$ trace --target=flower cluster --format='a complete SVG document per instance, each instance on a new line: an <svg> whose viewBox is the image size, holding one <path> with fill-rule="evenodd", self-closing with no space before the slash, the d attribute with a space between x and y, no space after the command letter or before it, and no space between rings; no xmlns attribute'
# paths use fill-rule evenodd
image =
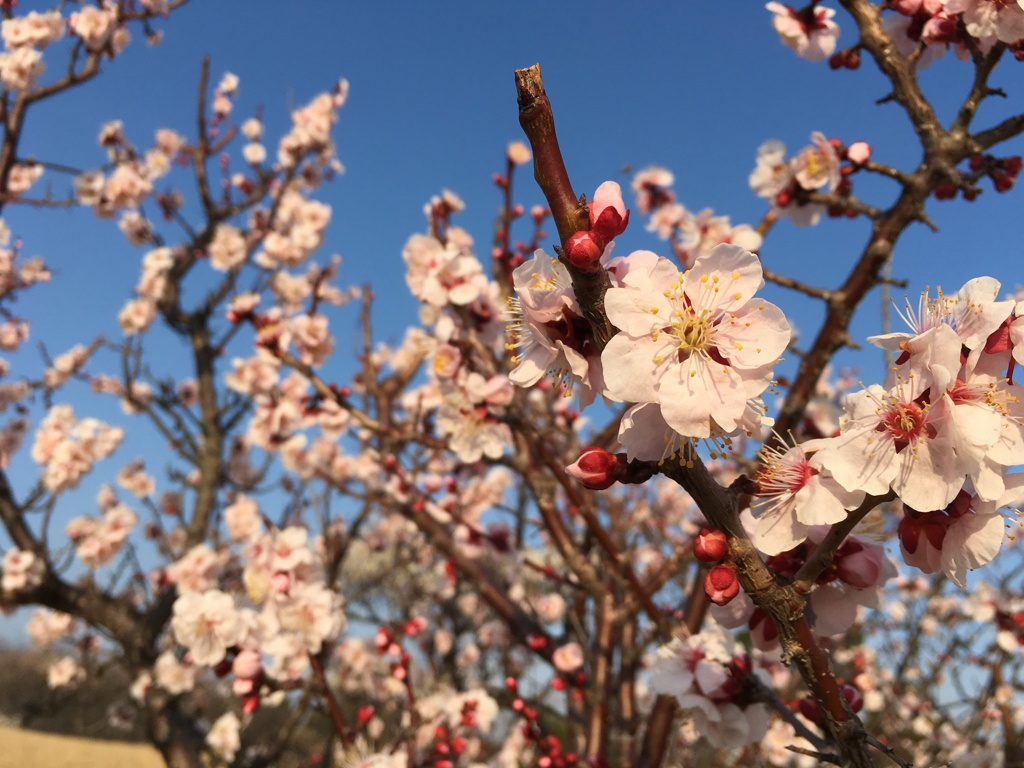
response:
<svg viewBox="0 0 1024 768"><path fill-rule="evenodd" d="M674 182L673 174L663 168L649 167L635 174L632 183L638 209L650 218L646 229L657 234L659 238L668 241L676 258L684 268L690 268L698 257L707 255L716 246L722 244L733 244L755 253L762 245L762 235L747 224L732 226L728 216L716 216L711 208L705 208L694 214L678 202L671 188Z"/></svg>
<svg viewBox="0 0 1024 768"><path fill-rule="evenodd" d="M659 649L657 658L650 666L650 687L652 692L675 697L680 707L688 712L700 734L720 748L735 748L758 742L766 733L768 726L768 709L763 703L750 703L749 692L752 677L764 684L770 683L770 676L747 656L731 635L715 626L682 640L677 639Z"/></svg>

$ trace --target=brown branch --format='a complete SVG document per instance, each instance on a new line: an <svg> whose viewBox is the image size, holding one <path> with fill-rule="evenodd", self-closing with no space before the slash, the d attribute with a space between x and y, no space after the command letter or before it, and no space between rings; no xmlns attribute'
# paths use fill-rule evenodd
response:
<svg viewBox="0 0 1024 768"><path fill-rule="evenodd" d="M342 716L340 706L326 678L322 656L323 650L318 654L309 654L309 660L320 691L326 703L329 717L334 731L344 749L348 749L351 742L346 725Z"/></svg>
<svg viewBox="0 0 1024 768"><path fill-rule="evenodd" d="M558 143L551 106L544 89L539 63L515 72L520 124L532 147L534 158L534 175L551 209L563 250L572 234L589 228L589 218L586 206L581 205L573 191ZM562 262L570 273L576 297L585 317L590 324L597 347L602 350L614 334L613 328L604 311L604 294L611 285L607 274L602 268L589 274L578 269L563 257Z"/></svg>
<svg viewBox="0 0 1024 768"><path fill-rule="evenodd" d="M614 651L614 636L618 627L615 618L615 596L608 584L604 593L600 598L596 619L597 624L595 642L591 655L593 661L590 673L591 681L591 698L586 727L586 754L592 765L603 758L607 761L609 728L609 704L615 698L612 686L611 664Z"/></svg>
<svg viewBox="0 0 1024 768"><path fill-rule="evenodd" d="M880 496L868 496L858 508L850 512L845 520L832 526L826 535L794 576L792 585L799 591L807 595L812 590L819 576L831 566L835 554L842 543L862 519L880 504L895 498L895 493L890 491L888 494Z"/></svg>

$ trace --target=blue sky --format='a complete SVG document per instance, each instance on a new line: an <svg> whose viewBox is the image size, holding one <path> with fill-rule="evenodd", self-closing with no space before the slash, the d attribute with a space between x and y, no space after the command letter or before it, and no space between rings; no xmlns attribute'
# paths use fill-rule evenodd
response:
<svg viewBox="0 0 1024 768"><path fill-rule="evenodd" d="M876 159L910 171L921 156L909 124L897 104L874 105L890 91L868 59L858 72L833 72L824 64L809 64L782 46L761 3L713 0L661 3L448 2L444 3L262 2L255 0L194 1L163 23L164 41L152 49L138 39L94 82L31 111L22 154L89 169L104 162L95 137L104 121L123 119L127 136L145 148L158 127L171 127L192 138L201 56L210 54L214 81L229 70L242 80L234 115L241 121L261 105L270 145L288 126L288 111L345 76L352 86L335 134L345 173L319 195L334 211L322 255L343 254L341 284L374 284L378 337L395 341L417 314L404 283L401 248L410 234L424 229L423 203L446 187L466 200L467 211L458 218L486 255L499 198L490 176L502 168L506 142L520 138L512 71L539 61L554 109L567 167L577 192L591 193L606 178L629 184L621 169L663 164L677 175L676 194L691 211L710 206L736 223L757 224L766 207L746 185L758 145L778 137L795 153L816 129L849 143L861 139L873 145ZM41 254L56 272L52 283L32 290L16 308L33 322L33 336L56 354L100 334L120 339L115 317L136 283L143 250L127 245L113 222L97 222L89 210L41 211L9 206L4 217L29 255ZM990 273L1009 290L1024 280L1020 189L1002 196L988 190L974 203L928 203L940 233L914 226L899 242L893 276L909 279L911 296L930 284L954 290L971 277ZM797 229L785 220L772 231L761 252L770 269L825 287L835 287L866 241L868 223L824 220L816 229ZM947 123L970 82L968 68L949 55L922 75L925 86ZM1019 67L1011 59L992 78L1010 97L984 103L976 124L983 127L1024 108ZM769 288L767 292L809 336L819 308L803 298ZM666 253L638 215L617 244L617 254L643 247ZM879 331L877 291L859 314L852 333L858 339ZM884 208L896 195L895 185L874 181L857 185L867 202ZM343 359L356 316L343 310L331 319ZM516 198L527 206L543 202L528 170L517 177ZM61 195L65 180L52 173L35 189ZM877 368L881 355L845 354L842 361ZM851 23L840 14L841 47L855 42ZM133 457L130 449L99 470L103 476ZM113 403L92 412L124 422ZM71 514L96 513L89 494ZM1002 154L1022 153L1024 145L1018 138ZM51 72L61 71L61 61L49 58ZM43 6L22 1L17 12ZM16 360L37 355L32 344ZM172 360L175 349L152 349ZM31 476L15 476L24 488Z"/></svg>
<svg viewBox="0 0 1024 768"><path fill-rule="evenodd" d="M846 141L867 140L875 149L875 158L910 170L920 157L911 129L898 106L873 104L889 90L868 60L858 72L836 71L801 60L780 43L760 3L590 3L585 13L568 3L291 3L283 14L280 5L220 0L191 3L163 24L165 40L153 49L137 41L99 80L40 108L30 120L24 150L43 158L87 166L102 161L94 136L104 120L122 118L129 137L145 145L159 126L191 132L200 59L209 53L214 77L228 70L240 75L239 119L261 104L271 137L287 126L287 111L344 76L352 86L336 132L339 152L348 172L322 192L334 213L324 252L344 255L342 282L373 281L386 316L379 329L392 337L416 315L401 278L400 250L408 235L423 228L422 203L445 187L456 191L468 204L460 221L485 253L499 197L489 178L501 167L504 144L519 137L512 70L540 61L554 108L569 173L578 192L590 193L606 178L627 182L624 166L664 165L676 173L678 198L693 211L709 206L738 222L757 223L766 207L746 186L758 144L778 137L795 153L816 129ZM943 230L937 235L915 226L898 246L894 275L910 279L912 295L928 284L954 289L983 270L1011 287L1020 277L1019 195L987 192L975 204L931 202L929 211ZM98 294L110 311L89 315L114 337L116 310L136 281L139 250L126 246L114 226L91 223L88 212L36 214L11 208L6 216L31 253L41 253L62 271L61 279L38 294L47 306L75 307L83 301L76 288L103 270ZM832 286L866 241L867 222L827 222L810 231L782 222L769 237L761 254L767 266L824 286ZM969 82L967 68L949 56L923 75L941 113L949 116ZM658 245L638 217L617 244L617 253ZM985 103L979 115L980 126L1022 107L1019 92ZM773 293L773 298L809 331L813 319L799 297ZM519 177L516 197L528 206L541 200L528 171ZM883 207L894 198L895 186L878 180L866 201ZM60 313L55 332L72 343L82 330ZM862 336L876 331L876 316L864 311L856 328ZM854 42L852 25L840 14L841 46ZM1013 61L996 73L995 84L1011 87Z"/></svg>

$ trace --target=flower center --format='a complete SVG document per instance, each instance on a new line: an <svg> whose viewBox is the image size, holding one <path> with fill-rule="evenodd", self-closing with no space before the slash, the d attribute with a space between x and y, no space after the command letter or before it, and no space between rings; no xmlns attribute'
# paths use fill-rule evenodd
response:
<svg viewBox="0 0 1024 768"><path fill-rule="evenodd" d="M897 452L902 451L909 443L925 437L933 437L932 431L927 424L927 409L914 402L898 402L887 407L882 413L878 430L886 432L893 438Z"/></svg>

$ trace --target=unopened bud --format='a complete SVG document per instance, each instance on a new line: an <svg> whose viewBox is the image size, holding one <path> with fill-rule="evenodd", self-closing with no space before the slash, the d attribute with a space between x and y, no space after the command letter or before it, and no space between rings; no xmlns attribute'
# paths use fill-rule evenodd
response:
<svg viewBox="0 0 1024 768"><path fill-rule="evenodd" d="M994 172L991 176L995 190L1000 193L1009 191L1014 185L1015 181L1015 177L1006 172Z"/></svg>
<svg viewBox="0 0 1024 768"><path fill-rule="evenodd" d="M731 601L739 592L740 587L738 577L734 567L727 564L720 564L713 567L706 575L704 585L705 591L709 599L716 604L722 606Z"/></svg>
<svg viewBox="0 0 1024 768"><path fill-rule="evenodd" d="M719 563L727 554L729 549L726 535L721 531L707 527L703 527L693 543L694 556L700 561L706 563Z"/></svg>
<svg viewBox="0 0 1024 768"><path fill-rule="evenodd" d="M857 589L864 589L875 586L881 572L882 563L879 554L856 541L850 540L841 547L836 557L837 575L841 581Z"/></svg>
<svg viewBox="0 0 1024 768"><path fill-rule="evenodd" d="M596 271L603 251L603 244L599 242L593 233L589 231L581 231L573 234L566 244L565 249L566 254L572 264L579 269L590 272Z"/></svg>
<svg viewBox="0 0 1024 768"><path fill-rule="evenodd" d="M603 490L608 488L624 476L627 465L627 460L625 454L613 454L599 447L593 446L583 450L576 462L565 469L567 473L578 480L587 488L591 490Z"/></svg>
<svg viewBox="0 0 1024 768"><path fill-rule="evenodd" d="M862 165L870 159L872 149L868 143L861 141L856 141L847 148L846 155L850 162L856 165Z"/></svg>
<svg viewBox="0 0 1024 768"><path fill-rule="evenodd" d="M842 693L853 712L860 712L864 703L863 698L859 690L851 685L847 684L842 686Z"/></svg>

